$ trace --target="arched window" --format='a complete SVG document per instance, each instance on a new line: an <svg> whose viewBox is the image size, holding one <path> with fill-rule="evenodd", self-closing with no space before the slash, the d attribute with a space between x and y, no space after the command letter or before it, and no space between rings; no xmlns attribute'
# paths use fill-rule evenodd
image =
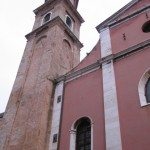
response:
<svg viewBox="0 0 150 150"><path fill-rule="evenodd" d="M76 139L76 150L91 150L91 125L89 121L90 120L85 119L83 120L82 120L80 124L79 124L77 128Z"/></svg>
<svg viewBox="0 0 150 150"><path fill-rule="evenodd" d="M150 32L150 21L148 21L145 23L144 24L142 27L143 32L147 33Z"/></svg>
<svg viewBox="0 0 150 150"><path fill-rule="evenodd" d="M73 22L70 16L66 15L66 21L65 21L68 27L72 30L73 28Z"/></svg>
<svg viewBox="0 0 150 150"><path fill-rule="evenodd" d="M93 150L93 124L91 120L87 117L84 117L80 119L75 122L72 127L70 131L70 150Z"/></svg>
<svg viewBox="0 0 150 150"><path fill-rule="evenodd" d="M73 68L74 57L73 53L72 48L68 40L64 39L62 44L64 44L62 46L63 52L61 56L61 65L65 66L63 67L66 68L66 70L69 70Z"/></svg>
<svg viewBox="0 0 150 150"><path fill-rule="evenodd" d="M147 103L150 103L150 78L149 78L146 84L145 89L145 94Z"/></svg>
<svg viewBox="0 0 150 150"><path fill-rule="evenodd" d="M50 12L46 14L43 19L43 24L44 24L51 20L51 13Z"/></svg>
<svg viewBox="0 0 150 150"><path fill-rule="evenodd" d="M141 106L145 106L150 104L150 69L148 69L142 76L139 83L138 88L139 95L140 101Z"/></svg>

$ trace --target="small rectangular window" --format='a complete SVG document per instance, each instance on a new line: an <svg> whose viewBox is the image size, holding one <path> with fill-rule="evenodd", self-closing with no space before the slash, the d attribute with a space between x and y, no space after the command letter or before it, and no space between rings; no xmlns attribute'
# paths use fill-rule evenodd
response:
<svg viewBox="0 0 150 150"><path fill-rule="evenodd" d="M60 103L61 101L61 95L57 97L57 103Z"/></svg>
<svg viewBox="0 0 150 150"><path fill-rule="evenodd" d="M54 134L53 137L53 143L56 143L58 138L58 134Z"/></svg>

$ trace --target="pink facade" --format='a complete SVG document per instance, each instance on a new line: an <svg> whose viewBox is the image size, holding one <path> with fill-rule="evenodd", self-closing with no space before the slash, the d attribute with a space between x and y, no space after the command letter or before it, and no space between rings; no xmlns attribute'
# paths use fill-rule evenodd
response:
<svg viewBox="0 0 150 150"><path fill-rule="evenodd" d="M135 4L130 7L125 11L118 16L117 18L122 18L132 13L136 10L138 10L144 8L144 7L149 5L149 0L139 0L141 1L136 1ZM132 1L131 2L132 4Z"/></svg>
<svg viewBox="0 0 150 150"><path fill-rule="evenodd" d="M132 150L134 149L139 150L143 149L144 150L149 150L150 144L150 138L149 140L150 135L148 134L150 129L150 122L149 118L150 114L150 106L142 107L140 107L140 102L138 92L138 86L140 79L142 75L150 66L149 59L150 61L150 48L148 48L143 51L137 53L133 55L114 63L115 69L115 73L117 89L118 104L120 121L121 132L123 148L126 150Z"/></svg>
<svg viewBox="0 0 150 150"><path fill-rule="evenodd" d="M61 130L60 145L60 150L62 150L69 149L70 143L70 133L69 131L75 122L76 121L81 118L87 116L85 117L89 117L92 121L93 125L93 133L95 136L93 137L94 141L93 145L95 150L100 148L104 150L105 149L105 145L104 118L104 113L102 91L102 75L101 70L99 70L79 78L68 83L67 82L65 86L64 99L63 107L62 120Z"/></svg>
<svg viewBox="0 0 150 150"><path fill-rule="evenodd" d="M100 32L101 38L89 55L76 67L67 75L79 73L77 77L66 79L64 91L62 115L60 128L59 150L76 150L76 148L71 149L70 146L72 144L70 130L71 132L72 127L77 120L83 117L89 117L93 123L93 132L91 132L93 139L93 148L91 145L91 150L118 150L150 150L150 137L149 133L150 127L150 106L141 107L138 88L140 80L146 70L150 69L150 51L149 44L150 32L146 33L142 31L143 25L150 19L150 11L141 10L147 8L150 4L149 0L141 1L132 1L119 12L105 21L97 27L98 31ZM117 128L113 128L113 117L107 116L109 104L106 97L114 91L105 91L106 86L104 85L115 81L116 95L117 102L112 105L118 112L118 121L114 122L114 125L119 124ZM103 26L109 27L110 39L110 44L109 40L104 41L112 46L110 46L111 54L105 54L106 57L101 56L103 52L104 46L101 45L104 34L101 34L105 28ZM105 62L112 63L113 67L108 71L114 71L114 81L105 73L104 66ZM96 68L94 71L84 72L89 66L97 64L95 63L99 61L99 68ZM111 133L116 132L116 129L120 131L120 136L111 135ZM116 138L120 138L120 143L115 141ZM106 127L110 125L111 131ZM113 142L117 144L113 147ZM108 77L108 80L103 79ZM114 112L112 111L112 116ZM111 107L110 110L113 110Z"/></svg>
<svg viewBox="0 0 150 150"><path fill-rule="evenodd" d="M73 72L84 68L90 66L88 65L92 65L92 64L97 62L101 57L100 48L100 41L98 41L94 47L91 51L91 52L86 55L88 56L84 58L79 64L80 65L78 65L74 68L70 71Z"/></svg>
<svg viewBox="0 0 150 150"><path fill-rule="evenodd" d="M142 31L142 27L144 23L148 21L149 19L146 18L145 13L143 13L133 18L128 20L122 24L120 24L111 29L111 37L112 47L113 53L117 53L135 45L139 44L141 42L149 39L149 33L145 33ZM148 12L147 13L150 17L150 12ZM125 35L125 39L124 40L123 34Z"/></svg>

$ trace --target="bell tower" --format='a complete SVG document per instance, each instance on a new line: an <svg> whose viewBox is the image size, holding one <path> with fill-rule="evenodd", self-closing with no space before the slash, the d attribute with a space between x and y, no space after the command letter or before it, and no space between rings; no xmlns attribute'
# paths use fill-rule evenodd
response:
<svg viewBox="0 0 150 150"><path fill-rule="evenodd" d="M26 35L27 43L25 49L18 71L14 84L5 113L3 119L0 123L0 149L5 150L49 150L49 138L51 133L50 129L51 125L51 120L53 105L53 94L55 90L55 85L54 80L58 77L65 74L78 64L80 59L80 48L83 46L79 40L80 26L84 20L77 11L78 0L45 0L45 3L36 9L34 10L35 16L35 20L34 24L33 29L30 33Z"/></svg>

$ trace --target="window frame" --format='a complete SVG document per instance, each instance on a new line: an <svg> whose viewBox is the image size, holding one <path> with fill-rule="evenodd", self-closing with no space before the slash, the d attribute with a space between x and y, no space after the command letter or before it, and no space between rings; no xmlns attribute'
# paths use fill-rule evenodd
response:
<svg viewBox="0 0 150 150"><path fill-rule="evenodd" d="M42 21L42 25L46 24L47 23L51 20L52 16L52 12L50 11L51 12L47 12L43 17ZM50 16L49 20L45 21L45 17L49 14L50 14Z"/></svg>
<svg viewBox="0 0 150 150"><path fill-rule="evenodd" d="M78 150L79 147L79 150L82 146L85 150L85 147L90 145L90 149L91 147L91 126L90 121L85 120L81 120L81 121L77 127L76 140L76 150ZM89 134L87 133L90 133L90 137L86 136ZM81 142L80 138L81 140L82 138L82 144ZM89 141L90 139L90 143Z"/></svg>
<svg viewBox="0 0 150 150"><path fill-rule="evenodd" d="M90 124L91 130L91 150L93 150L93 121L88 117L83 117L79 119L74 122L71 128L70 133L70 149L68 150L76 150L76 144L77 132L77 128L79 124L80 124L83 119L88 119Z"/></svg>
<svg viewBox="0 0 150 150"><path fill-rule="evenodd" d="M138 89L139 98L141 107L145 106L150 105L150 102L147 101L146 95L145 91L146 85L150 77L150 67L142 76L139 82Z"/></svg>
<svg viewBox="0 0 150 150"><path fill-rule="evenodd" d="M73 26L74 24L73 20L69 15L65 15L65 23L71 31L73 30ZM69 18L71 22L71 26L70 27L67 23L67 18Z"/></svg>
<svg viewBox="0 0 150 150"><path fill-rule="evenodd" d="M150 84L150 76L146 83L145 88L145 95L147 103L150 103L150 99L148 99L148 93L147 92L148 84ZM149 88L149 90L150 90L150 89Z"/></svg>

